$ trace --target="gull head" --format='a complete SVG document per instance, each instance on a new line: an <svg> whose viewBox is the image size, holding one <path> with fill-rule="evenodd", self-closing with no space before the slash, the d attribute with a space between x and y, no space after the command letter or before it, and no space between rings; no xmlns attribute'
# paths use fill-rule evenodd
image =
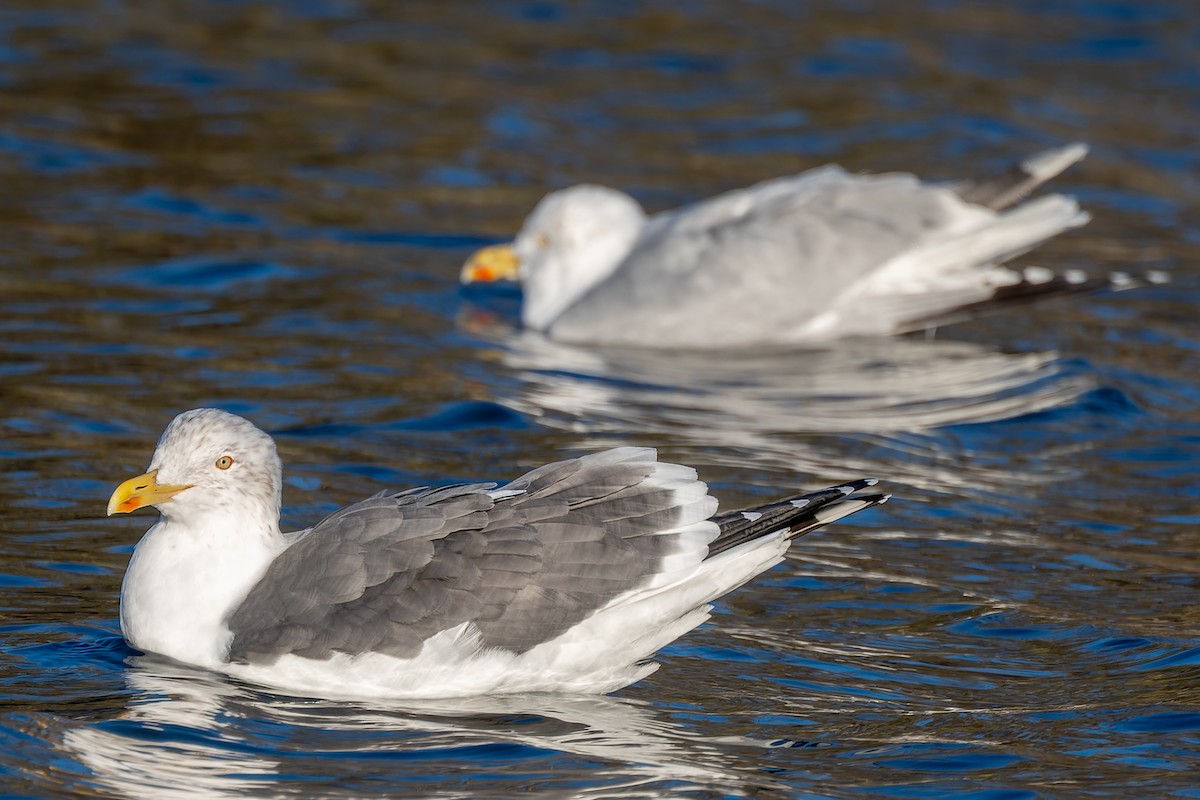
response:
<svg viewBox="0 0 1200 800"><path fill-rule="evenodd" d="M278 519L281 497L282 467L272 438L244 418L222 410L203 408L182 412L168 426L159 440L147 472L124 482L114 491L108 506L108 514L128 513L144 506L154 506L167 518L222 509L237 509Z"/></svg>
<svg viewBox="0 0 1200 800"><path fill-rule="evenodd" d="M474 254L463 267L461 278L463 283L509 279L519 280L523 288L522 321L526 327L543 330L579 298L613 272L630 252L642 230L646 217L642 208L632 197L620 191L596 185L582 184L552 193L543 198L527 218L513 244L487 247Z"/></svg>

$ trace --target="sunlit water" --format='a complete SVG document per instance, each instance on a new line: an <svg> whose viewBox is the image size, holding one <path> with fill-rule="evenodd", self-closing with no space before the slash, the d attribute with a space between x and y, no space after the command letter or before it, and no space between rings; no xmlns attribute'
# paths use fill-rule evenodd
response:
<svg viewBox="0 0 1200 800"><path fill-rule="evenodd" d="M168 3L8 3L0 14L0 460L0 625L0 786L8 795L44 797L346 796L758 796L943 798L1200 797L1200 491L1200 290L1200 14L1190 2L660 3ZM133 653L121 641L116 619L120 579L131 548L152 517L102 518L113 485L145 467L159 431L177 411L209 403L246 414L276 435L286 464L285 523L295 527L382 488L506 476L566 454L622 443L657 445L664 458L692 463L730 506L866 473L880 477L896 500L799 542L785 564L721 602L712 622L664 651L660 672L612 697L515 697L390 706L285 697ZM509 236L545 189L591 179L621 186L655 210L831 160L854 170L909 169L941 180L987 173L1028 152L1088 140L1093 154L1057 183L1080 197L1095 219L1025 260L1089 273L1156 268L1172 273L1172 285L1045 304L902 339L717 359L568 348L513 330L513 297L458 293L456 271L471 248Z"/></svg>

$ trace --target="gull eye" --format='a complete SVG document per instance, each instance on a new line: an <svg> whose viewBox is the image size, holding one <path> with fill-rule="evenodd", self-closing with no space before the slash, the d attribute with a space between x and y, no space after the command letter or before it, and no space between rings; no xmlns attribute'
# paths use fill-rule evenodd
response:
<svg viewBox="0 0 1200 800"><path fill-rule="evenodd" d="M216 468L223 470L227 470L234 464L234 459L228 455L223 455L216 460L215 463Z"/></svg>
<svg viewBox="0 0 1200 800"><path fill-rule="evenodd" d="M539 234L535 237L535 243L538 248L544 248L548 246L550 241L549 237L545 233Z"/></svg>

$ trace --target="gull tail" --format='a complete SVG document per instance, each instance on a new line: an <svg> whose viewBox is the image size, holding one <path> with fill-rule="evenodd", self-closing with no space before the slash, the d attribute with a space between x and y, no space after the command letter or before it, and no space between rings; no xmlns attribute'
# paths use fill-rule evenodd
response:
<svg viewBox="0 0 1200 800"><path fill-rule="evenodd" d="M998 175L955 187L955 191L963 200L998 211L1012 207L1042 185L1085 157L1089 149L1084 143L1074 143L1069 145L1040 153L1011 166Z"/></svg>
<svg viewBox="0 0 1200 800"><path fill-rule="evenodd" d="M611 691L649 674L658 665L646 660L662 647L708 619L715 600L784 560L791 539L841 518L887 501L887 494L855 494L875 484L875 480L858 480L809 494L804 494L741 510L717 514L710 518L720 529L716 538L708 542L708 552L702 561L685 564L669 581L657 581L619 596L573 631L591 654L597 641L605 641L605 649L621 655L619 667L600 690ZM631 624L631 620L642 620L645 624Z"/></svg>
<svg viewBox="0 0 1200 800"><path fill-rule="evenodd" d="M905 332L965 316L963 309L977 310L1022 281L1021 273L999 266L1065 230L1085 224L1090 219L1073 198L1055 194L1034 199L992 216L984 223L952 235L938 237L889 261L845 298L849 301L842 313L865 331L892 333ZM1058 285L1046 285L1035 291L1035 281L1027 281L1026 296L1054 293Z"/></svg>
<svg viewBox="0 0 1200 800"><path fill-rule="evenodd" d="M861 479L812 493L798 495L759 506L718 514L711 519L718 524L720 534L709 546L709 559L746 543L783 532L788 539L796 538L827 524L864 509L886 502L891 496L884 494L854 494L877 483L877 479Z"/></svg>

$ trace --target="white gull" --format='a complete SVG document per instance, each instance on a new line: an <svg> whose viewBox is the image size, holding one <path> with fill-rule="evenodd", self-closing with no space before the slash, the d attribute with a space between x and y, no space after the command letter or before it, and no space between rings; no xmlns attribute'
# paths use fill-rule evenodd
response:
<svg viewBox="0 0 1200 800"><path fill-rule="evenodd" d="M1031 157L991 179L951 186L926 183L909 174L855 175L831 165L731 192L686 207L649 216L631 196L611 188L582 184L547 195L527 218L513 243L481 249L463 267L463 283L517 278L523 287L523 325L569 343L707 349L799 344L858 335L885 335L925 328L962 318L979 309L1045 295L1108 287L1127 288L1117 277L1092 278L1075 269L1060 275L1041 268L1011 270L1002 263L1089 219L1073 198L1055 193L1022 202L1029 193L1086 155L1085 145L1074 144Z"/></svg>

